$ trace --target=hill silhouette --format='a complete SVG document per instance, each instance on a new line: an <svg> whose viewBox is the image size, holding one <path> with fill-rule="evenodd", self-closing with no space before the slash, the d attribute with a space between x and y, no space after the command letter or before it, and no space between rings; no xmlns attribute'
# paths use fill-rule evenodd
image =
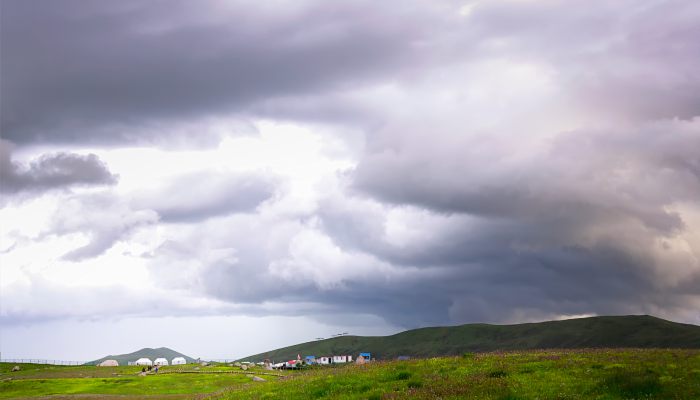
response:
<svg viewBox="0 0 700 400"><path fill-rule="evenodd" d="M169 363L176 357L184 357L188 363L196 361L194 359L181 353L165 347L159 348L144 348L132 353L116 355L109 355L87 363L89 365L95 365L100 363L105 360L112 359L118 361L120 365L126 365L131 361L135 361L140 358L148 358L152 361L161 357L167 359Z"/></svg>
<svg viewBox="0 0 700 400"><path fill-rule="evenodd" d="M295 359L298 354L319 356L349 354L357 356L359 352L369 352L378 359L392 359L399 356L426 357L457 355L467 352L479 352L503 350L550 349L561 348L573 349L582 348L700 348L700 326L677 323L646 315L636 316L605 316L512 325L469 324L458 326L419 328L388 336L369 337L355 336L344 336L299 344L245 357L240 360L257 361L267 358L277 361Z"/></svg>

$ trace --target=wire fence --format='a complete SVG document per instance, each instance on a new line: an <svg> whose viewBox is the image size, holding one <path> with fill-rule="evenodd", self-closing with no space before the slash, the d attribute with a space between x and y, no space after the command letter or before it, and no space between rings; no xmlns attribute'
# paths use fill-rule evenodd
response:
<svg viewBox="0 0 700 400"><path fill-rule="evenodd" d="M11 363L34 364L60 365L71 365L75 366L88 364L90 362L84 361L75 361L59 360L37 359L0 359L0 363Z"/></svg>
<svg viewBox="0 0 700 400"><path fill-rule="evenodd" d="M201 359L201 361L211 362L218 363L232 363L238 361L235 359Z"/></svg>
<svg viewBox="0 0 700 400"><path fill-rule="evenodd" d="M0 359L0 363L16 363L37 364L78 366L81 365L95 365L94 361L80 361L60 360L38 359ZM221 363L233 363L237 361L236 359L197 359L193 362L200 363L198 362ZM136 365L136 361L130 361L127 365Z"/></svg>
<svg viewBox="0 0 700 400"><path fill-rule="evenodd" d="M39 359L0 359L0 363L17 363L36 364L59 365L75 366L84 365L92 365L96 364L92 361L79 361L61 360ZM236 359L201 359L199 360L195 360L196 363L207 361L205 362L224 363L232 363L236 361ZM127 365L136 365L136 361L130 361Z"/></svg>

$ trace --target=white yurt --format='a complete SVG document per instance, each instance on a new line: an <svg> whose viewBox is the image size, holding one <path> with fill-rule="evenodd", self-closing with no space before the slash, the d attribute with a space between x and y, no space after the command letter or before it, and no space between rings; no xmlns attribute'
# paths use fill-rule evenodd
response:
<svg viewBox="0 0 700 400"><path fill-rule="evenodd" d="M169 365L167 359L165 358L156 358L154 362L154 365L165 366Z"/></svg>
<svg viewBox="0 0 700 400"><path fill-rule="evenodd" d="M186 359L183 357L174 357L171 363L173 365L182 365L186 364Z"/></svg>
<svg viewBox="0 0 700 400"><path fill-rule="evenodd" d="M98 365L98 366L103 367L108 367L119 366L119 364L116 360L110 359L106 360L105 360L99 364Z"/></svg>
<svg viewBox="0 0 700 400"><path fill-rule="evenodd" d="M146 358L141 358L136 361L136 365L150 366L153 364L150 359Z"/></svg>

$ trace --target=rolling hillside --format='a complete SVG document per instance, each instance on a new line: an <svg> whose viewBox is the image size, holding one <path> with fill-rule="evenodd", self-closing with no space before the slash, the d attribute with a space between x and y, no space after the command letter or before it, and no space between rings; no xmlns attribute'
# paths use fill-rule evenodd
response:
<svg viewBox="0 0 700 400"><path fill-rule="evenodd" d="M145 357L151 359L152 361L160 357L166 358L170 363L174 357L184 357L188 363L196 361L194 359L166 347L162 347L157 349L149 348L144 348L133 353L117 355L109 355L97 360L92 361L86 364L93 365L98 364L107 359L113 359L118 361L120 365L127 365L129 361L135 361L140 358Z"/></svg>
<svg viewBox="0 0 700 400"><path fill-rule="evenodd" d="M345 336L300 344L246 357L240 360L257 361L267 358L277 361L295 359L297 354L314 356L349 354L356 356L360 352L371 352L377 359L392 359L400 356L429 357L461 354L467 352L479 352L501 350L549 349L562 348L574 349L579 348L700 348L700 326L672 322L650 316L604 316L568 320L510 325L470 324L458 326L424 328L406 331L392 336L376 337Z"/></svg>

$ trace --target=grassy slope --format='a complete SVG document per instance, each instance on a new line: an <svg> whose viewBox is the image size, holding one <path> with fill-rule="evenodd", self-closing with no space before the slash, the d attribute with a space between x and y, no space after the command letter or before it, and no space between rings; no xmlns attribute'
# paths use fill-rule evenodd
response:
<svg viewBox="0 0 700 400"><path fill-rule="evenodd" d="M0 364L0 398L47 398L92 400L112 395L121 399L241 399L329 399L339 400L372 399L481 399L508 400L551 399L585 400L650 399L700 399L700 350L674 349L669 350L647 349L598 349L594 350L540 350L467 354L462 356L399 361L377 362L362 366L352 364L338 367L318 367L305 370L284 372L289 378L278 380L257 367L255 372L266 378L265 382L253 382L249 376L226 373L161 374L142 377L136 376L137 367L70 367L23 365L21 372L9 372L13 364ZM200 367L188 364L185 368L204 372L241 370L224 366ZM165 367L163 371L177 371L180 367Z"/></svg>
<svg viewBox="0 0 700 400"><path fill-rule="evenodd" d="M121 395L131 398L154 397L192 397L186 395L210 393L233 387L237 388L252 382L251 376L235 373L227 373L231 371L238 372L241 369L223 366L200 367L195 364L172 367L162 367L161 372L143 377L138 375L142 367L128 366L124 367L60 366L29 364L19 364L22 369L18 372L11 372L12 367L17 364L0 363L0 399L34 397L54 395ZM193 370L198 367L200 373L181 374L172 372L180 370ZM261 374L270 382L277 378ZM218 374L213 371L226 372ZM260 369L259 373L267 372Z"/></svg>
<svg viewBox="0 0 700 400"><path fill-rule="evenodd" d="M605 400L628 399L700 399L700 350L679 350L630 349L620 350L597 349L593 350L560 350L480 353L469 356L436 358L405 361L378 362L363 366L319 367L311 371L298 373L291 379L238 389L227 394L228 399L326 399L343 400L366 399L487 399L506 400L555 399L594 399Z"/></svg>
<svg viewBox="0 0 700 400"><path fill-rule="evenodd" d="M369 337L347 336L300 344L246 357L242 360L258 361L267 358L277 361L295 359L297 355L314 355L351 354L356 356L360 352L370 352L380 359L392 359L401 355L416 357L429 357L461 354L465 352L478 352L500 350L514 350L556 348L700 348L700 326L676 323L649 316L614 316L608 317L597 317L514 325L471 324L451 327L440 327L416 329L385 337Z"/></svg>
<svg viewBox="0 0 700 400"><path fill-rule="evenodd" d="M127 365L129 361L135 361L140 358L148 358L152 361L161 357L166 358L170 363L174 357L184 357L188 363L196 361L190 357L189 357L171 349L164 347L154 349L152 348L144 348L133 353L117 355L110 355L88 363L90 365L95 365L105 360L112 359L117 360L120 365Z"/></svg>

